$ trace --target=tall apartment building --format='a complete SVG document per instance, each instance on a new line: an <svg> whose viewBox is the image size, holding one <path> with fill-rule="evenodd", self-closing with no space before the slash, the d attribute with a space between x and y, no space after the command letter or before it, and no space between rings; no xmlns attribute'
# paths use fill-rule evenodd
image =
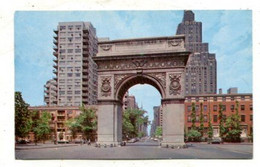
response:
<svg viewBox="0 0 260 167"><path fill-rule="evenodd" d="M45 89L44 92L45 93L44 100L47 106L56 106L57 104L57 84L56 80L52 79L50 80L48 80L44 86Z"/></svg>
<svg viewBox="0 0 260 167"><path fill-rule="evenodd" d="M187 9L184 13L183 20L178 26L176 34L185 34L185 46L187 50L192 52L188 61L186 69L186 74L185 91L186 95L207 94L216 94L217 86L217 64L215 54L209 53L208 47L208 43L202 43L202 22L195 22L195 17L193 12Z"/></svg>
<svg viewBox="0 0 260 167"><path fill-rule="evenodd" d="M52 79L56 82L51 81L47 83L53 85L51 86L45 85L45 102L47 105L70 106L78 106L82 104L86 104L91 105L97 103L97 66L93 60L92 57L97 54L97 43L96 30L90 22L60 22L57 27L57 30L53 30L55 34L53 43L55 44L53 54L55 57L54 62L56 63L52 66L56 69L53 70L55 77ZM54 86L56 87L56 95L53 102L50 98L50 88ZM50 100L47 102L46 100Z"/></svg>

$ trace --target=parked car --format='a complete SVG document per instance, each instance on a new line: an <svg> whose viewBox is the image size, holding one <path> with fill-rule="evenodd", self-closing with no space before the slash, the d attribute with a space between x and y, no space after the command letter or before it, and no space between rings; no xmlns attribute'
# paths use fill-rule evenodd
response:
<svg viewBox="0 0 260 167"><path fill-rule="evenodd" d="M128 143L135 143L137 140L137 138L133 138L129 140L128 139Z"/></svg>
<svg viewBox="0 0 260 167"><path fill-rule="evenodd" d="M86 141L81 139L77 139L74 141L76 145L76 143L82 144L85 144L86 142Z"/></svg>
<svg viewBox="0 0 260 167"><path fill-rule="evenodd" d="M17 143L20 144L26 144L32 142L28 139L21 139L20 141L19 139Z"/></svg>
<svg viewBox="0 0 260 167"><path fill-rule="evenodd" d="M219 144L223 143L222 139L219 137L213 137L211 141L207 142L210 144Z"/></svg>

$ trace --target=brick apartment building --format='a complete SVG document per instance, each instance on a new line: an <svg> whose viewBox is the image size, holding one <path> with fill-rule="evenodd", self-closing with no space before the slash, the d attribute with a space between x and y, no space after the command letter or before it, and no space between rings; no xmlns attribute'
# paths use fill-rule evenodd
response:
<svg viewBox="0 0 260 167"><path fill-rule="evenodd" d="M234 93L230 94L226 94L204 95L200 95L186 96L185 101L185 126L187 130L191 128L192 122L191 123L192 103L196 104L195 105L196 115L196 126L199 127L200 125L199 119L201 107L202 102L202 109L204 117L205 134L207 134L209 114L210 112L211 117L211 121L213 128L213 136L219 136L219 121L218 117L219 113L219 105L222 104L223 110L223 117L226 118L230 116L236 112L235 110L236 106L236 102L237 100L239 105L238 108L238 112L240 116L241 122L241 127L242 131L241 138L246 138L253 133L253 105L252 94L246 93Z"/></svg>
<svg viewBox="0 0 260 167"><path fill-rule="evenodd" d="M239 104L238 111L241 121L240 123L242 131L241 138L247 139L253 132L253 98L251 93L237 93L237 88L231 88L227 90L227 94L222 94L222 90L220 90L220 94L214 94L194 95L186 96L184 104L185 106L185 127L187 132L191 128L192 124L192 116L191 118L192 110L192 103L196 104L195 105L196 117L196 124L195 122L196 128L200 126L199 116L200 118L201 105L202 103L202 108L204 119L204 125L205 129L204 133L204 137L207 137L208 124L209 120L209 114L210 112L211 121L213 128L213 136L218 138L219 134L219 121L218 117L219 113L219 105L222 104L223 110L223 117L226 118L230 116L236 112L235 110L236 106L236 100ZM154 106L154 119L152 123L151 130L152 135L155 131L157 126L162 126L162 116L163 114L161 106Z"/></svg>
<svg viewBox="0 0 260 167"><path fill-rule="evenodd" d="M70 119L74 118L80 115L81 112L78 106L36 106L32 107L29 107L29 110L32 111L39 111L40 113L45 111L50 113L51 115L51 119L49 125L50 125L51 133L49 139L54 141L55 140L62 142L72 141L73 139L72 135L70 131L66 125L66 122ZM77 133L75 140L79 140L83 139L83 137L82 133ZM29 135L29 139L32 141L34 141L34 137L33 133L30 133ZM85 107L96 108L95 104L91 106L87 106ZM94 139L96 136L94 135L92 140L94 140Z"/></svg>

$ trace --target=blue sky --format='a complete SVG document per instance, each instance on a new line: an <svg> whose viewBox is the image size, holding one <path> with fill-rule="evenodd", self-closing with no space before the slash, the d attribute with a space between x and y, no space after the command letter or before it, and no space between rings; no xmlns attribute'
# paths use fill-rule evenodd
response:
<svg viewBox="0 0 260 167"><path fill-rule="evenodd" d="M46 82L54 76L52 72L54 55L52 57L53 37L53 29L56 29L58 22L73 21L90 21L96 29L98 37L108 37L114 39L159 36L170 36L175 35L177 26L182 20L183 14L183 10L171 11L166 10L162 11L106 11L48 12L31 12L19 11L15 13L15 87L15 91L21 91L25 101L31 105L43 105L43 87ZM252 12L248 10L194 10L195 16L195 20L203 22L203 42L209 42L209 49L211 53L216 53L217 63L217 70L218 88L223 88L224 94L229 87L238 87L240 93L252 93ZM151 86L141 85L136 85L130 89L130 94L135 95L139 105L142 104L144 109L148 111L151 120L153 117L152 110L153 106L160 104L160 95L156 89Z"/></svg>

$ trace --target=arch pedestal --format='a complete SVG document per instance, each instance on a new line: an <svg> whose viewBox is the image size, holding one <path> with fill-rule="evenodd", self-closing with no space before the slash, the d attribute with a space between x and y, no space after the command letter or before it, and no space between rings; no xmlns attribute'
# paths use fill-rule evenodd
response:
<svg viewBox="0 0 260 167"><path fill-rule="evenodd" d="M99 101L98 104L98 139L97 143L103 146L107 145L108 146L117 146L121 144L122 140L122 105L120 102L112 100L108 100L104 101Z"/></svg>
<svg viewBox="0 0 260 167"><path fill-rule="evenodd" d="M162 99L163 120L163 139L161 143L162 148L163 147L168 147L181 148L185 147L184 138L184 99Z"/></svg>

